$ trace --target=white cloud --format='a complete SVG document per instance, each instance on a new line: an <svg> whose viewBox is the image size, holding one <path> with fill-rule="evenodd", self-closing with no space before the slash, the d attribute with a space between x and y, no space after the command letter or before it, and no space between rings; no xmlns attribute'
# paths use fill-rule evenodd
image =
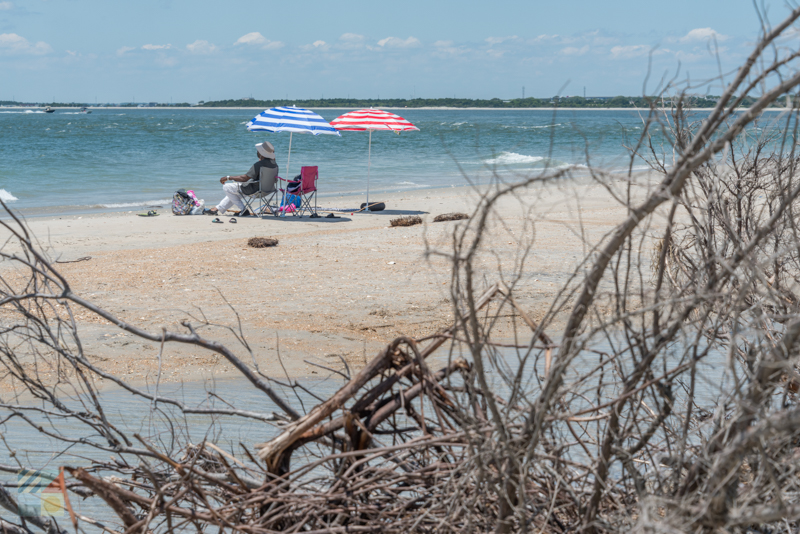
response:
<svg viewBox="0 0 800 534"><path fill-rule="evenodd" d="M559 38L559 35L555 34L552 35L542 34L532 39L528 40L528 43L533 44L539 43L541 42L552 41ZM490 39L503 39L501 38L489 38L487 41L488 43ZM493 43L489 42L491 44L495 44Z"/></svg>
<svg viewBox="0 0 800 534"><path fill-rule="evenodd" d="M339 38L339 40L347 42L361 42L366 38L362 35L351 33L343 33Z"/></svg>
<svg viewBox="0 0 800 534"><path fill-rule="evenodd" d="M453 41L447 40L440 40L433 43L435 50L435 54L439 57L445 57L459 55L463 54L469 51L469 49L462 47L454 45Z"/></svg>
<svg viewBox="0 0 800 534"><path fill-rule="evenodd" d="M404 40L399 38L393 37L389 37L379 40L377 44L382 47L395 48L409 48L414 47L421 46L421 42L416 38L411 36Z"/></svg>
<svg viewBox="0 0 800 534"><path fill-rule="evenodd" d="M484 40L491 46L502 43L506 41L518 39L518 36L514 35L513 36L499 37L489 37Z"/></svg>
<svg viewBox="0 0 800 534"><path fill-rule="evenodd" d="M615 46L610 49L612 59L625 59L643 56L649 54L651 47L644 45L628 45L626 46Z"/></svg>
<svg viewBox="0 0 800 534"><path fill-rule="evenodd" d="M75 57L77 54L77 52L76 51L66 50L66 53L71 56Z"/></svg>
<svg viewBox="0 0 800 534"><path fill-rule="evenodd" d="M279 41L271 41L267 39L259 32L251 32L240 37L234 44L237 45L260 46L265 49L270 50L281 48L285 45Z"/></svg>
<svg viewBox="0 0 800 534"><path fill-rule="evenodd" d="M606 45L610 45L616 43L618 39L611 37L602 34L600 30L595 30L593 31L584 33L581 37L584 41L592 42L592 44L601 46Z"/></svg>
<svg viewBox="0 0 800 534"><path fill-rule="evenodd" d="M52 48L47 43L40 41L34 44L18 34L12 33L4 33L0 35L0 53L17 54L27 54L40 55L52 52Z"/></svg>
<svg viewBox="0 0 800 534"><path fill-rule="evenodd" d="M254 45L265 44L268 40L259 32L251 32L240 37L234 44L237 45L243 44L250 45Z"/></svg>
<svg viewBox="0 0 800 534"><path fill-rule="evenodd" d="M171 44L162 45L146 44L141 47L144 50L152 51L157 50L163 50L172 48Z"/></svg>
<svg viewBox="0 0 800 534"><path fill-rule="evenodd" d="M714 38L718 41L724 41L729 37L720 34L708 26L707 28L697 28L690 31L683 37L678 40L682 43L701 42Z"/></svg>
<svg viewBox="0 0 800 534"><path fill-rule="evenodd" d="M190 52L196 54L209 54L217 51L217 47L213 44L205 40L197 40L194 42L186 45L186 49Z"/></svg>
<svg viewBox="0 0 800 534"><path fill-rule="evenodd" d="M12 2L8 1L0 1L0 11L9 10L13 9L14 8L14 4Z"/></svg>
<svg viewBox="0 0 800 534"><path fill-rule="evenodd" d="M574 47L566 47L560 50L560 54L567 55L577 56L586 54L590 49L588 45L584 45L584 46L580 48Z"/></svg>
<svg viewBox="0 0 800 534"><path fill-rule="evenodd" d="M124 46L120 48L116 51L116 52L118 56L121 56L128 52L132 51L136 49L135 47L130 47Z"/></svg>
<svg viewBox="0 0 800 534"><path fill-rule="evenodd" d="M365 36L359 34L351 33L343 33L339 38L336 44L334 44L335 48L340 49L358 49L364 47Z"/></svg>
<svg viewBox="0 0 800 534"><path fill-rule="evenodd" d="M304 50L317 50L326 51L330 49L330 45L324 41L318 40L311 44L301 46L300 48Z"/></svg>

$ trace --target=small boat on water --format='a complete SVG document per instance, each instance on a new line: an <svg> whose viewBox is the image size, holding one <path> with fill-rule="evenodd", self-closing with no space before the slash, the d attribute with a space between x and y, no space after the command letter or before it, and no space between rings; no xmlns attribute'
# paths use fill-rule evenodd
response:
<svg viewBox="0 0 800 534"><path fill-rule="evenodd" d="M88 114L90 114L92 111L85 107L84 107L79 110L79 113Z"/></svg>
<svg viewBox="0 0 800 534"><path fill-rule="evenodd" d="M44 113L54 113L55 111L55 109L54 109L49 106L47 106L44 111L46 112Z"/></svg>

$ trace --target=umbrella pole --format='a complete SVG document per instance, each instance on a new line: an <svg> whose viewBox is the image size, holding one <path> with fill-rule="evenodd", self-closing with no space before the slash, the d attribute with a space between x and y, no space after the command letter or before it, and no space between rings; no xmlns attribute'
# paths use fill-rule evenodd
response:
<svg viewBox="0 0 800 534"><path fill-rule="evenodd" d="M289 179L289 173L291 154L292 138L293 132L290 132L290 140L288 153L287 164L287 170L286 168L287 175L287 179Z"/></svg>
<svg viewBox="0 0 800 534"><path fill-rule="evenodd" d="M291 154L292 138L293 132L290 132L290 140L288 152L286 172L286 177L287 183L283 192L281 206L284 207L286 206L286 198L288 186L288 182L291 178L290 177L289 170L290 166Z"/></svg>
<svg viewBox="0 0 800 534"><path fill-rule="evenodd" d="M368 160L368 180L367 187L366 210L370 212L369 201L369 194L370 180L371 158L371 140L372 130L369 130L369 137Z"/></svg>

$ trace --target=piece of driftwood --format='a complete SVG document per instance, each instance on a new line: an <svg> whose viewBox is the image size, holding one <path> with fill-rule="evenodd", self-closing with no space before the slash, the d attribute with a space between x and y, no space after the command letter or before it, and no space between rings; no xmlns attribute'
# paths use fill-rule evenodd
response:
<svg viewBox="0 0 800 534"><path fill-rule="evenodd" d="M441 214L434 217L433 222L441 222L459 220L464 220L469 218L468 214L455 212L456 213L451 213Z"/></svg>
<svg viewBox="0 0 800 534"><path fill-rule="evenodd" d="M263 248L277 246L278 240L274 238L254 237L248 240L248 246L255 248Z"/></svg>
<svg viewBox="0 0 800 534"><path fill-rule="evenodd" d="M407 226L411 226L423 223L421 217L415 215L413 216L408 216L396 218L391 220L390 223L392 227Z"/></svg>

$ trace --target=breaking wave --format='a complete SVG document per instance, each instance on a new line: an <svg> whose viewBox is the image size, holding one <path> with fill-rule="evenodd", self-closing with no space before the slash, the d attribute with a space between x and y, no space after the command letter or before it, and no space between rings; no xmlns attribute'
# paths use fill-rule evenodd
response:
<svg viewBox="0 0 800 534"><path fill-rule="evenodd" d="M484 160L483 162L487 164L492 164L507 165L518 164L535 163L544 160L544 158L539 156L532 156L524 155L512 152L502 152L496 157Z"/></svg>
<svg viewBox="0 0 800 534"><path fill-rule="evenodd" d="M16 197L4 189L0 189L0 200L4 201L5 202L9 202L18 200L17 197Z"/></svg>
<svg viewBox="0 0 800 534"><path fill-rule="evenodd" d="M161 200L154 200L138 202L126 203L122 203L100 204L97 206L104 208L119 208L134 207L150 205L163 204L171 204L172 200L170 199L163 199Z"/></svg>

